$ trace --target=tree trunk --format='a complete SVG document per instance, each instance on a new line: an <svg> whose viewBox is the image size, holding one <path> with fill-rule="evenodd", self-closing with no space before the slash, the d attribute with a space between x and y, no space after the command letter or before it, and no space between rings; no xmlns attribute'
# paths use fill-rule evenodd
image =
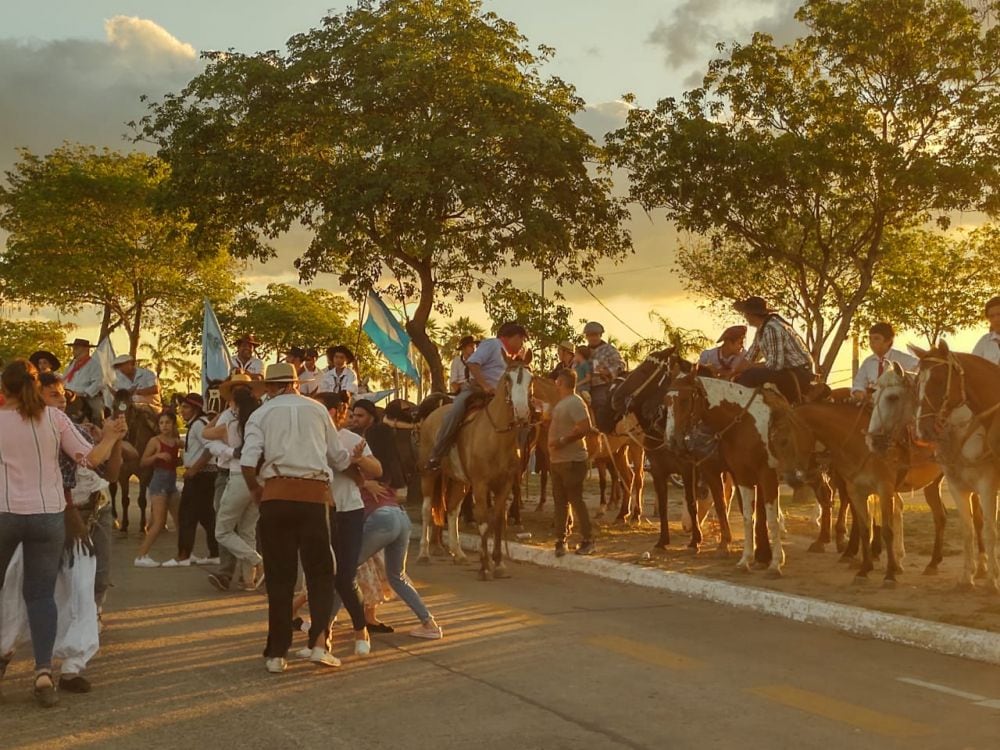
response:
<svg viewBox="0 0 1000 750"><path fill-rule="evenodd" d="M105 304L103 310L101 327L98 342L102 341L111 333L112 313L110 305Z"/></svg>
<svg viewBox="0 0 1000 750"><path fill-rule="evenodd" d="M426 326L433 308L433 297L435 284L429 264L424 264L418 270L420 281L420 299L412 318L406 323L405 327L415 347L425 359L431 376L430 392L447 393L441 357L436 345L427 334Z"/></svg>
<svg viewBox="0 0 1000 750"><path fill-rule="evenodd" d="M141 303L136 303L132 324L129 330L129 353L131 357L136 358L138 353L143 309Z"/></svg>

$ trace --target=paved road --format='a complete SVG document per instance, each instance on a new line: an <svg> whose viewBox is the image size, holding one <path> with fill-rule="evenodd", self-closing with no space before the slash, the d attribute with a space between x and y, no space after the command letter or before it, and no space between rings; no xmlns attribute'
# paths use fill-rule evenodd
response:
<svg viewBox="0 0 1000 750"><path fill-rule="evenodd" d="M264 598L253 594L216 595L198 570L137 570L129 567L137 539L116 541L117 563L105 641L90 673L96 689L88 696L64 695L58 708L44 713L30 701L28 667L21 658L5 683L6 700L0 707L0 748L325 748L462 749L563 748L838 748L997 748L1000 735L1000 704L977 705L976 699L1000 700L1000 669L745 613L574 574L514 565L514 579L482 584L472 570L441 562L413 570L418 586L447 631L443 642L421 642L400 634L375 637L375 656L363 662L351 657L339 671L326 671L298 662L280 677L266 674L259 653L263 645ZM382 608L383 619L406 628L412 618L398 602ZM348 652L348 629L339 625L339 652ZM171 536L153 552L166 557Z"/></svg>

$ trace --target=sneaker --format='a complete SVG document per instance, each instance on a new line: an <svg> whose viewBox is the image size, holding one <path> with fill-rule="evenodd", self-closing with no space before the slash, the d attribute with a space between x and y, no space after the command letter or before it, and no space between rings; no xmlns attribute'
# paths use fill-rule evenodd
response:
<svg viewBox="0 0 1000 750"><path fill-rule="evenodd" d="M310 650L310 654L308 658L311 663L323 666L332 667L341 667L341 661L335 656L322 647L317 647Z"/></svg>
<svg viewBox="0 0 1000 750"><path fill-rule="evenodd" d="M147 555L147 556L136 558L134 561L134 566L142 568L153 568L160 567L160 563L159 563L152 559Z"/></svg>
<svg viewBox="0 0 1000 750"><path fill-rule="evenodd" d="M222 592L229 592L231 581L229 577L221 574L209 574L208 579L211 585L218 590Z"/></svg>
<svg viewBox="0 0 1000 750"><path fill-rule="evenodd" d="M396 632L392 626L380 621L374 621L376 622L366 624L366 627L370 633L379 633L388 634Z"/></svg>
<svg viewBox="0 0 1000 750"><path fill-rule="evenodd" d="M196 565L220 565L220 558L216 556L217 557L203 558L192 558L192 559Z"/></svg>
<svg viewBox="0 0 1000 750"><path fill-rule="evenodd" d="M287 666L286 659L281 657L275 657L273 658L267 658L265 661L266 670L270 673L275 674L279 674L284 672Z"/></svg>
<svg viewBox="0 0 1000 750"><path fill-rule="evenodd" d="M68 676L61 675L58 682L58 689L61 691L82 694L91 692L91 685L87 679L79 675Z"/></svg>
<svg viewBox="0 0 1000 750"><path fill-rule="evenodd" d="M423 624L409 631L409 635L412 637L431 640L437 640L443 638L443 632L441 627L435 623L428 625Z"/></svg>
<svg viewBox="0 0 1000 750"><path fill-rule="evenodd" d="M205 564L206 558L201 558L197 556L192 554L188 559L191 565L200 565Z"/></svg>
<svg viewBox="0 0 1000 750"><path fill-rule="evenodd" d="M180 560L176 559L171 559L162 563L161 567L167 568L182 567L190 567L193 561L189 557L189 559Z"/></svg>
<svg viewBox="0 0 1000 750"><path fill-rule="evenodd" d="M578 555L592 555L596 550L595 546L593 541L582 541L577 547L575 553Z"/></svg>
<svg viewBox="0 0 1000 750"><path fill-rule="evenodd" d="M365 640L355 640L355 655L362 657L366 657L371 655L371 645L369 641Z"/></svg>
<svg viewBox="0 0 1000 750"><path fill-rule="evenodd" d="M565 556L566 552L566 546L564 542L557 542L555 545L555 557L561 557Z"/></svg>

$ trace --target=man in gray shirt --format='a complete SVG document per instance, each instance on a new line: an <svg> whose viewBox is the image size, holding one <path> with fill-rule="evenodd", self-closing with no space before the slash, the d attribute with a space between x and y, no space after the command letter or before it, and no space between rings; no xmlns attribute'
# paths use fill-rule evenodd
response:
<svg viewBox="0 0 1000 750"><path fill-rule="evenodd" d="M588 469L588 453L583 439L594 431L586 404L575 392L577 381L576 371L564 370L556 375L557 389L560 399L552 411L548 440L555 512L555 525L557 537L555 551L557 558L565 555L568 506L572 504L574 516L580 524L583 540L576 550L577 555L588 555L594 552L591 523L588 510L583 500L583 485Z"/></svg>

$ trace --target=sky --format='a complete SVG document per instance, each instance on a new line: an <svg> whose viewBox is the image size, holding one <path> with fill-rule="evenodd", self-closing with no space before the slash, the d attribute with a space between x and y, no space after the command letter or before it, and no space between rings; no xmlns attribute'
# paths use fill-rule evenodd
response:
<svg viewBox="0 0 1000 750"><path fill-rule="evenodd" d="M4 2L0 51L0 171L11 166L21 145L42 153L67 140L125 149L125 122L144 113L138 97L176 91L201 69L199 51L231 48L244 52L283 48L289 36L316 26L327 10L340 11L349 5L343 0L174 0L168 3L161 0L44 0L34 3ZM801 28L793 18L797 0L745 0L737 5L722 0L485 0L484 7L516 23L531 45L545 44L557 50L546 71L573 83L588 105L578 124L597 138L624 123L626 108L619 97L634 92L640 105L653 105L659 98L678 95L698 81L718 41L746 39L754 29L771 32L780 41L791 40ZM636 251L623 265L602 267L606 283L594 291L609 309L642 336L656 333L647 313L654 308L678 325L701 328L711 335L736 319L712 319L686 296L671 267L679 237L665 220L636 211L630 224ZM278 241L279 257L266 266L249 269L248 280L258 288L270 281L297 282L292 262L308 241L303 233L294 233ZM580 288L563 289L577 317L596 318L623 341L636 338ZM455 310L487 323L480 299L473 297ZM73 319L82 335L96 335L96 314ZM315 284L337 290L336 278L320 277ZM512 276L521 283L534 283L534 279L516 271Z"/></svg>

